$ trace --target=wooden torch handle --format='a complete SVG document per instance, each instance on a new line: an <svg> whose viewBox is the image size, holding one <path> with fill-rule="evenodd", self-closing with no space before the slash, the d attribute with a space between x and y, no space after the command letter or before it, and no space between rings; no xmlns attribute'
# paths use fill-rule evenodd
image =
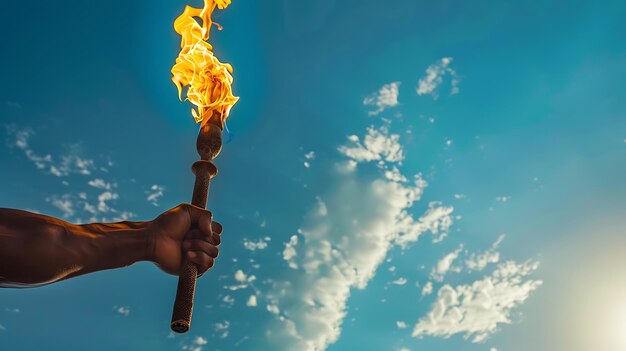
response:
<svg viewBox="0 0 626 351"><path fill-rule="evenodd" d="M217 174L217 169L211 160L216 157L221 149L221 128L215 125L205 124L201 129L198 137L197 148L202 159L194 163L192 169L196 177L192 200L192 204L198 207L206 208L211 178ZM171 322L171 328L174 332L181 333L186 333L190 328L191 320L193 309L195 289L198 272L196 265L186 260L184 254L179 277L176 296L174 304Z"/></svg>

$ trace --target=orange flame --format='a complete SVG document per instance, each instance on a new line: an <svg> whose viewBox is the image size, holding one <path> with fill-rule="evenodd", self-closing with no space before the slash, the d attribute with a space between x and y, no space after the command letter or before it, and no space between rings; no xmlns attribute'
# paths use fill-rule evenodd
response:
<svg viewBox="0 0 626 351"><path fill-rule="evenodd" d="M212 21L211 16L216 7L223 10L230 4L232 0L204 0L204 7L200 9L186 6L183 13L175 20L174 25L175 31L181 35L181 50L171 71L172 75L172 80L178 89L179 97L182 101L183 88L186 87L187 100L196 106L191 109L192 115L197 123L207 121L217 111L223 120L227 118L233 105L240 99L232 94L232 66L221 62L214 56L212 47L208 42ZM202 27L198 22L194 17L198 17L202 22ZM220 30L221 26L216 24Z"/></svg>

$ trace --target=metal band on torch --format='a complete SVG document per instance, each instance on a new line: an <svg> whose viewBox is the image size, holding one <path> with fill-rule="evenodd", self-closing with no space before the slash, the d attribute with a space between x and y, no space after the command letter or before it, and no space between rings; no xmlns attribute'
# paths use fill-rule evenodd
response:
<svg viewBox="0 0 626 351"><path fill-rule="evenodd" d="M201 159L193 164L192 169L196 177L192 200L192 204L202 208L206 208L211 179L217 174L217 169L212 161L220 152L222 145L222 126L221 115L215 113L211 119L202 125L199 132L196 147ZM171 323L171 328L174 332L181 333L185 333L189 330L190 326L193 308L196 282L198 270L195 264L187 261L184 254L178 282Z"/></svg>

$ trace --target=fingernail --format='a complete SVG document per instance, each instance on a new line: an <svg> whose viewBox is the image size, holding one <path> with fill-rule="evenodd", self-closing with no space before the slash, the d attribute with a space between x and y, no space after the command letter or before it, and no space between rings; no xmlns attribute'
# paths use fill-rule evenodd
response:
<svg viewBox="0 0 626 351"><path fill-rule="evenodd" d="M193 251L189 251L187 254L188 258L192 259L196 257L197 256L196 252Z"/></svg>

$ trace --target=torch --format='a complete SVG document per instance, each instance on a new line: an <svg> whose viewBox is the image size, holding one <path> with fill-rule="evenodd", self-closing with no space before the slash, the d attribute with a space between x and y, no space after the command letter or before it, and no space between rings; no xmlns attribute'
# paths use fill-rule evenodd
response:
<svg viewBox="0 0 626 351"><path fill-rule="evenodd" d="M231 108L239 99L232 94L232 66L219 61L213 54L212 47L208 42L212 24L211 15L215 8L224 9L230 4L230 0L204 0L204 7L200 9L186 6L184 12L174 22L175 31L181 35L181 50L172 69L172 80L177 86L180 100L185 87L187 99L194 105L191 111L196 122L201 124L196 146L200 159L193 164L192 170L196 177L191 204L205 209L211 180L217 173L217 169L212 161L220 153L222 146L222 130ZM170 328L175 332L186 333L190 327L198 268L192 263L187 261L183 256ZM201 19L202 25L195 19Z"/></svg>

